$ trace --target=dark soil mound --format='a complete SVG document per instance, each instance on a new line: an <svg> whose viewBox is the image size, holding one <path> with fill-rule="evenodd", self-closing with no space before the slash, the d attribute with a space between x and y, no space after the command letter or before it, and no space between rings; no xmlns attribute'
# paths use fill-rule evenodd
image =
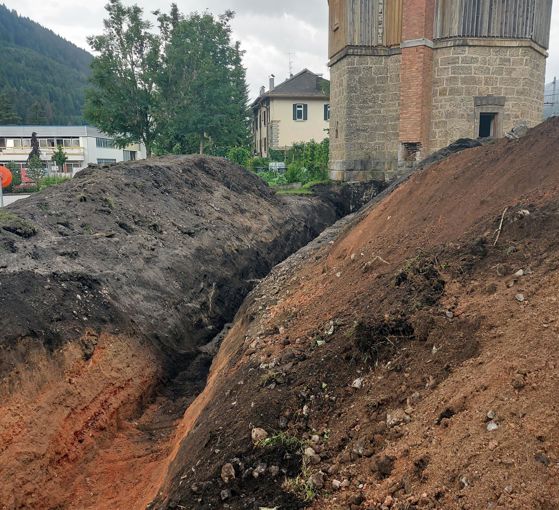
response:
<svg viewBox="0 0 559 510"><path fill-rule="evenodd" d="M86 328L130 329L153 340L167 351L189 353L210 340L233 315L247 293L275 264L317 235L326 226L335 220L334 209L313 198L282 198L277 196L256 176L222 159L194 158L169 158L84 170L72 181L15 204L0 214L0 277L2 282L0 327L2 331L1 343L5 348L21 337L35 337L53 349L71 335Z"/></svg>

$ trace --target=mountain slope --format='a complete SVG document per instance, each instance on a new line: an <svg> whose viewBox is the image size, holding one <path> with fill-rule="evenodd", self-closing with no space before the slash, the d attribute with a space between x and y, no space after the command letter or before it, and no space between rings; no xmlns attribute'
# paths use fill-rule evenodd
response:
<svg viewBox="0 0 559 510"><path fill-rule="evenodd" d="M0 50L2 57L2 72L0 76L0 92L5 94L17 113L20 124L56 124L65 125L83 122L82 117L84 94L89 74L89 66L92 58L90 54L29 19L21 16L0 4Z"/></svg>

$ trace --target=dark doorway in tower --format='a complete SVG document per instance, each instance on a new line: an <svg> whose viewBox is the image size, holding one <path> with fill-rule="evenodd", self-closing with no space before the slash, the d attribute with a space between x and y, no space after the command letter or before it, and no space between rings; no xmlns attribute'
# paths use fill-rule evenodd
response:
<svg viewBox="0 0 559 510"><path fill-rule="evenodd" d="M479 137L484 138L495 137L495 128L497 113L480 113L479 133Z"/></svg>

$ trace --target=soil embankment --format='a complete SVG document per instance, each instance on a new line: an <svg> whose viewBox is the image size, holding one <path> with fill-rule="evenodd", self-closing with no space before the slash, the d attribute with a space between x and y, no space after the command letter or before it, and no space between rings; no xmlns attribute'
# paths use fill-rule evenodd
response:
<svg viewBox="0 0 559 510"><path fill-rule="evenodd" d="M303 508L323 509L467 509L548 510L559 508L559 353L558 296L559 242L559 118L535 127L522 140L504 140L468 150L425 168L361 213L342 222L273 270L246 300L214 361L206 388L188 410L178 430L168 471L150 508L216 509Z"/></svg>
<svg viewBox="0 0 559 510"><path fill-rule="evenodd" d="M272 267L312 239L337 218L334 205L315 197L277 197L259 178L223 160L193 157L160 159L87 169L72 180L0 211L0 397L0 508L140 508L148 495L153 496L172 433L186 406L203 387L215 345L206 346L231 319L249 291Z"/></svg>

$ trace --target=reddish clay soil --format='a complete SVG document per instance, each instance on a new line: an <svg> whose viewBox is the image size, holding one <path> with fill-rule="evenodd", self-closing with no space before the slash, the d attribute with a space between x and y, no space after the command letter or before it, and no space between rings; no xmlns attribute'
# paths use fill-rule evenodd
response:
<svg viewBox="0 0 559 510"><path fill-rule="evenodd" d="M527 509L550 510L559 508L559 319L558 315L559 283L559 118L540 125L519 141L503 140L460 153L415 174L355 218L347 220L277 267L248 297L214 361L207 386L186 413L174 439L168 471L150 508L209 509L309 508L318 509ZM266 430L269 440L254 446L250 434L254 426Z"/></svg>

